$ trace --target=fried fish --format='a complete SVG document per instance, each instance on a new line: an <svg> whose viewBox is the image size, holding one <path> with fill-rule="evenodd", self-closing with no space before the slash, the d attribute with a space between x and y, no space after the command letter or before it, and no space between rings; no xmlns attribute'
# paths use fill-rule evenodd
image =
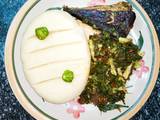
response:
<svg viewBox="0 0 160 120"><path fill-rule="evenodd" d="M91 26L95 29L102 31L106 31L117 37L126 37L133 26L136 16L134 11L132 10L132 6L130 5L126 2L118 2L118 3L111 5L101 5L88 7L80 8L75 8L64 6L63 10L68 12L69 13L73 16L85 23Z"/></svg>

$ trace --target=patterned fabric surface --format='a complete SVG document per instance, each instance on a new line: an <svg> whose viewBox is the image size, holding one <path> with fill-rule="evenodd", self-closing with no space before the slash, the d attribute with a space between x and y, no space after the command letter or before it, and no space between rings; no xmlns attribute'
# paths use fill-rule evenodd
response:
<svg viewBox="0 0 160 120"><path fill-rule="evenodd" d="M0 120L31 120L35 119L33 118L24 110L15 97L9 85L5 71L4 60L4 49L5 41L8 29L12 20L19 9L25 2L25 0L0 0L0 48ZM159 71L159 76L155 87L150 97L146 103L142 108L132 119L133 120L160 120L160 73ZM151 18L156 28L159 38L160 40L160 0L137 0L144 8L147 12Z"/></svg>

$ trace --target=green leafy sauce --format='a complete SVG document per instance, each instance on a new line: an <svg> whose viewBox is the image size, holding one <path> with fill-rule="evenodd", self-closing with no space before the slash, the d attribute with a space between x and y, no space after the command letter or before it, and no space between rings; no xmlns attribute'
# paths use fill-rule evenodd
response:
<svg viewBox="0 0 160 120"><path fill-rule="evenodd" d="M103 32L103 33L90 36L89 43L92 58L91 62L91 66L90 73L87 85L86 85L85 89L80 96L79 102L82 104L87 104L92 103L98 107L100 111L101 111L105 112L109 110L118 109L122 107L128 107L124 105L115 104L117 103L115 102L123 101L123 103L125 103L124 99L127 92L126 83L132 73L133 69L136 69L137 62L139 62L142 58L143 57L139 55L140 50L138 46L134 44L133 43L131 39L125 38L119 38L111 35L107 32Z"/></svg>

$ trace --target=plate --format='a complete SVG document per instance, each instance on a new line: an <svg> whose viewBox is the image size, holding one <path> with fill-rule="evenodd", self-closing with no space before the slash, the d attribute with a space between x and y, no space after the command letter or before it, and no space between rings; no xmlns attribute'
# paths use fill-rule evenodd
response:
<svg viewBox="0 0 160 120"><path fill-rule="evenodd" d="M160 56L158 38L156 32L152 23L146 12L143 9L135 0L125 0L132 5L137 17L134 26L128 35L132 36L134 43L140 45L144 54L143 60L141 62L141 66L138 70L134 71L134 72L127 84L127 86L133 86L128 88L128 92L131 94L127 94L125 99L126 103L130 108L124 108L120 111L116 110L109 111L105 113L101 113L95 106L91 105L80 105L74 101L69 102L65 104L53 104L43 101L41 97L37 95L35 91L31 87L25 77L22 64L21 55L20 57L21 49L21 45L25 31L32 20L33 20L38 16L47 10L52 8L61 7L65 5L69 6L78 7L82 7L97 4L112 4L121 0L75 0L60 0L62 1L56 0L31 0L26 2L22 8L19 11L15 17L9 29L6 42L5 51L5 62L6 70L9 82L12 89L16 97L21 104L31 115L37 119L44 120L53 120L57 119L64 120L71 120L77 118L84 120L93 119L99 120L99 119L103 120L112 119L128 119L132 117L144 104L148 98L155 84L158 75ZM73 109L76 107L76 110Z"/></svg>

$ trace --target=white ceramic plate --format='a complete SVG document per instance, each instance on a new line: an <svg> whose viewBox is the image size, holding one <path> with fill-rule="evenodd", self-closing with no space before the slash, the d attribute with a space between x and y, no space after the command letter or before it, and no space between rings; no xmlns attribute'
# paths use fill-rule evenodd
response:
<svg viewBox="0 0 160 120"><path fill-rule="evenodd" d="M157 78L159 66L159 45L157 35L151 21L146 13L138 3L134 0L127 0L133 7L137 17L133 28L130 32L130 36L134 39L134 43L138 45L138 39L140 35L139 31L141 31L142 35L144 39L144 43L142 47L142 50L145 54L143 59L141 68L137 71L135 71L127 85L131 85L134 87L128 88L129 94L127 94L125 99L126 103L130 108L123 108L121 112L117 110L110 111L105 113L101 113L96 107L92 105L88 105L80 106L73 103L74 102L59 105L48 103L43 101L41 97L36 94L36 93L31 87L25 77L22 64L20 53L21 53L20 49L23 38L24 33L31 21L44 12L48 9L56 7L61 7L64 5L79 7L88 6L91 0L28 0L25 4L20 10L17 14L12 23L9 30L7 37L5 53L5 61L6 69L10 85L15 95L24 108L34 117L37 119L44 120L42 119L49 120L57 119L64 120L70 120L74 119L73 114L81 113L79 119L85 120L92 119L97 120L118 119L116 118L123 119L128 119L136 113L142 106L146 101L150 94L155 84ZM84 108L86 112L76 111L74 109L70 115L67 111L67 109L75 107ZM102 4L110 4L123 0L106 0L106 3ZM100 5L103 0L99 0Z"/></svg>

